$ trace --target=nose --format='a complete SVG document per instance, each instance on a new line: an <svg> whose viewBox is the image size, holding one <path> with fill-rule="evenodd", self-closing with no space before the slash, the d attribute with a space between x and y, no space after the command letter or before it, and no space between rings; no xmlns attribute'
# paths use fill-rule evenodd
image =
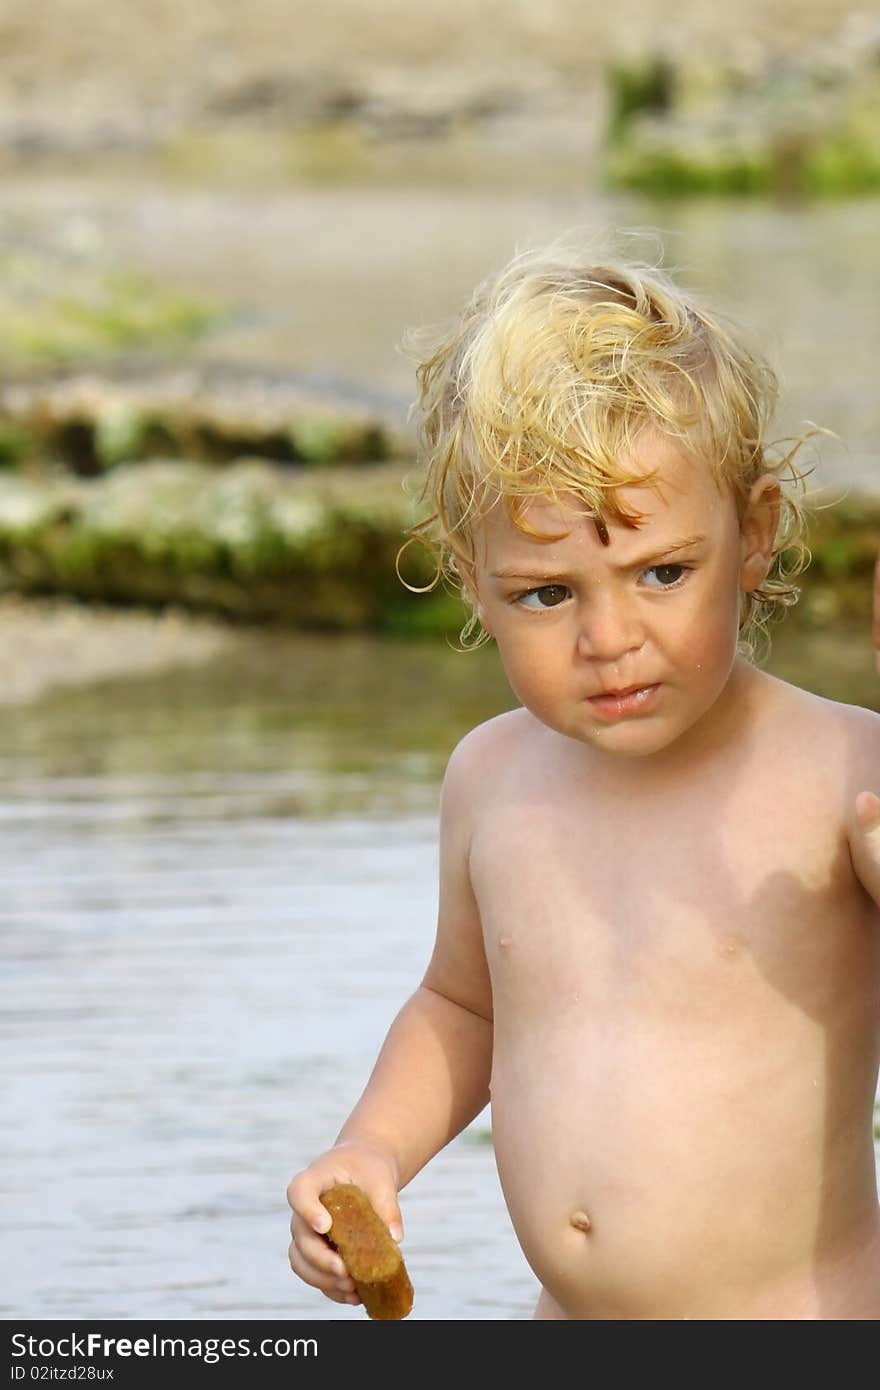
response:
<svg viewBox="0 0 880 1390"><path fill-rule="evenodd" d="M578 641L579 654L595 661L614 663L639 649L645 641L644 629L633 602L628 596L613 592L610 587L594 594L585 602L579 615L580 623Z"/></svg>

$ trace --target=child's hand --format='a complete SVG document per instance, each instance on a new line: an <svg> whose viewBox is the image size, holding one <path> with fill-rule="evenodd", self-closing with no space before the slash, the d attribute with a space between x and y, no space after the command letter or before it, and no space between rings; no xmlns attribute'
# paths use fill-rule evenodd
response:
<svg viewBox="0 0 880 1390"><path fill-rule="evenodd" d="M358 1141L345 1141L319 1157L290 1181L286 1195L293 1212L290 1225L292 1239L289 1249L290 1268L305 1282L318 1289L328 1298L339 1303L357 1304L361 1301L340 1257L324 1238L332 1223L330 1214L320 1201L320 1194L337 1183L354 1183L362 1188L398 1243L403 1237L403 1222L397 1198L398 1180L396 1165L391 1154Z"/></svg>
<svg viewBox="0 0 880 1390"><path fill-rule="evenodd" d="M868 893L880 904L880 798L871 791L862 791L857 795L849 831L849 847L856 874Z"/></svg>

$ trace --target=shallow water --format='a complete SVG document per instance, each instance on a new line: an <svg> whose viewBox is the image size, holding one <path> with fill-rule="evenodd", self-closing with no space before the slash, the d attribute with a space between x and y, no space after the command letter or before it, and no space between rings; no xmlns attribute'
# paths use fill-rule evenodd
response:
<svg viewBox="0 0 880 1390"><path fill-rule="evenodd" d="M421 974L430 948L435 908L437 796L445 758L467 727L513 704L492 649L464 656L435 643L243 635L234 653L206 668L58 693L38 703L6 708L0 731L5 896L0 917L8 1004L1 1021L6 1069L2 1187L4 1252L0 1312L4 1318L363 1318L362 1310L330 1304L288 1271L285 1186L292 1173L330 1141L364 1081L391 1016ZM403 1193L406 1256L416 1293L413 1319L528 1319L537 1287L511 1232L494 1168L486 1111ZM880 705L880 690L863 633L798 634L779 634L771 668L829 697Z"/></svg>
<svg viewBox="0 0 880 1390"><path fill-rule="evenodd" d="M488 672L476 688L439 653L352 641L245 640L235 661L174 677L65 692L31 707L7 709L0 739L5 899L1 915L9 1006L5 1012L4 1262L0 1307L4 1317L333 1318L363 1316L308 1291L287 1269L285 1185L293 1172L330 1141L361 1086L391 1015L422 973L430 947L436 876L434 815L442 752L481 711L499 707L501 684ZM535 1284L508 1229L483 1117L407 1189L407 1252L421 1318L500 1318L526 1315Z"/></svg>

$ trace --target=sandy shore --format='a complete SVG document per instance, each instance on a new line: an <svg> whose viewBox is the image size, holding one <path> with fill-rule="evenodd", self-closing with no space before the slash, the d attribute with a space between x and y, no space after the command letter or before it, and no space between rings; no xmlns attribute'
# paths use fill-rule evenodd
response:
<svg viewBox="0 0 880 1390"><path fill-rule="evenodd" d="M4 0L1 19L0 131L28 162L55 149L143 149L188 130L231 121L296 121L356 107L374 116L377 106L427 114L449 105L473 112L498 104L533 114L571 101L596 85L604 64L614 55L663 50L674 55L731 54L748 63L765 48L783 54L831 37L850 13L864 16L867 9L830 0L742 0L735 6L711 5L705 0L622 0L614 7L587 6L580 0L545 0L538 6L511 0L424 0L416 9L404 0L329 0L321 6L301 0L195 0L143 0L137 5L109 5L106 0Z"/></svg>
<svg viewBox="0 0 880 1390"><path fill-rule="evenodd" d="M146 674L204 662L226 650L235 640L235 632L223 624L174 610L158 613L139 610L120 610L53 599L37 600L8 596L0 597L0 649L4 654L4 679L0 687L0 705L34 700L56 686L86 683L112 677Z"/></svg>

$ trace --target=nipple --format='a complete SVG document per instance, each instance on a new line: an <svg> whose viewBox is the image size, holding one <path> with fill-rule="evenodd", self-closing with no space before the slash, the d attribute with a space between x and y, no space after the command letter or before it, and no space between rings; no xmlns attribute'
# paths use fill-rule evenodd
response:
<svg viewBox="0 0 880 1390"><path fill-rule="evenodd" d="M570 1225L574 1228L587 1234L591 1229L591 1221L587 1213L582 1210L577 1210L570 1216Z"/></svg>
<svg viewBox="0 0 880 1390"><path fill-rule="evenodd" d="M509 947L511 943L511 938L508 936L501 936L498 940L499 947L504 948Z"/></svg>

